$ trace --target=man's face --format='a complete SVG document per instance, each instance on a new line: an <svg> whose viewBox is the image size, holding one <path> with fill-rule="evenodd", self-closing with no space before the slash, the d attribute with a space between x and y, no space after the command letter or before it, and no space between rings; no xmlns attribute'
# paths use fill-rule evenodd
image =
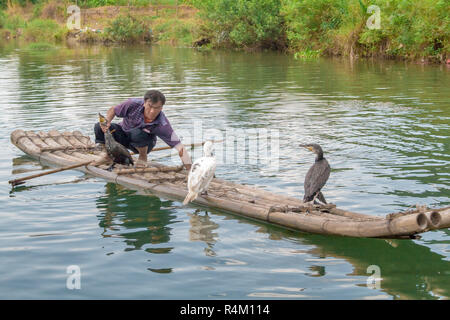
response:
<svg viewBox="0 0 450 320"><path fill-rule="evenodd" d="M161 101L155 102L157 103L152 103L150 99L148 99L144 104L145 110L145 114L146 118L150 120L150 121L154 121L161 111L163 107L163 105Z"/></svg>

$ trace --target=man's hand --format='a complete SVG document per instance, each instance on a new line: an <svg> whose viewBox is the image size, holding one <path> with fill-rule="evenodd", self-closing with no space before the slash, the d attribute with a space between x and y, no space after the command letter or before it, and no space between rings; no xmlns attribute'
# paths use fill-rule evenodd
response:
<svg viewBox="0 0 450 320"><path fill-rule="evenodd" d="M178 151L179 156L183 163L187 171L190 171L192 164L192 162L189 153L186 151L184 146L181 143L177 145L176 148Z"/></svg>
<svg viewBox="0 0 450 320"><path fill-rule="evenodd" d="M111 125L111 124L108 120L106 124L101 124L100 126L101 130L105 133L107 132Z"/></svg>
<svg viewBox="0 0 450 320"><path fill-rule="evenodd" d="M114 106L113 106L107 111L106 118L106 126L105 124L101 124L101 130L105 133L110 128L112 120L114 119L115 115Z"/></svg>

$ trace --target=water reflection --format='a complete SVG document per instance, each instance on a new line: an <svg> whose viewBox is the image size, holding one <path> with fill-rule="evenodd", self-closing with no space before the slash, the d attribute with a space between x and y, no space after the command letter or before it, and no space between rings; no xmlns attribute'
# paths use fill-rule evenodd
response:
<svg viewBox="0 0 450 320"><path fill-rule="evenodd" d="M25 183L10 188L9 195L11 197L15 197L15 194L19 192L30 191L34 189L42 189L42 187L69 184L74 184L86 181L89 177L88 175L84 175L77 177L75 177L69 173L65 172L64 175L69 175L69 179L61 177L61 173L57 174L47 175L24 181ZM47 170L54 169L53 167L46 165L27 155L23 155L23 156L12 158L12 168L11 173L8 177L8 181L22 177L41 173Z"/></svg>
<svg viewBox="0 0 450 320"><path fill-rule="evenodd" d="M314 264L308 268L315 272L305 273L311 277L318 277L325 276L329 267L337 263L345 261L351 264L353 268L351 273L346 274L350 279L342 278L343 282L351 281L352 277L356 277L358 282L356 286L367 287L366 279L373 274L368 272L368 267L372 265L379 266L381 273L381 292L385 292L394 299L450 299L450 261L444 256L434 252L418 241L406 240L393 240L354 238L300 234L292 232L290 236L283 232L275 229L271 226L262 226L257 231L267 233L268 237L273 240L279 238L280 242L284 240L296 241L301 248L308 245L312 247L305 252L318 258L306 260ZM356 284L350 282L350 288Z"/></svg>
<svg viewBox="0 0 450 320"><path fill-rule="evenodd" d="M206 246L204 250L206 256L217 256L213 249L214 245L218 238L218 234L213 231L219 228L219 225L213 221L211 219L207 212L205 210L204 214L201 214L201 210L197 210L193 213L188 213L190 226L189 233L189 241L201 241L205 242Z"/></svg>
<svg viewBox="0 0 450 320"><path fill-rule="evenodd" d="M100 213L99 218L99 226L103 229L102 236L105 238L113 237L122 239L125 246L124 251L144 250L151 254L170 254L174 247L166 246L170 242L171 230L170 224L176 223L176 216L172 207L172 201L166 201L154 196L143 196L139 195L135 192L113 183L107 183L105 186L105 194L97 199L96 204ZM166 273L171 272L171 268L159 269L148 269L152 271Z"/></svg>

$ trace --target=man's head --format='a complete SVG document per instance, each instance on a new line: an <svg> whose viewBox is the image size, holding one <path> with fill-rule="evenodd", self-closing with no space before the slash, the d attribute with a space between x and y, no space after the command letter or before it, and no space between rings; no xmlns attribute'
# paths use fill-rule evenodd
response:
<svg viewBox="0 0 450 320"><path fill-rule="evenodd" d="M145 113L146 117L152 121L155 120L161 111L165 102L165 97L160 91L156 90L150 90L145 93L144 97L144 101Z"/></svg>

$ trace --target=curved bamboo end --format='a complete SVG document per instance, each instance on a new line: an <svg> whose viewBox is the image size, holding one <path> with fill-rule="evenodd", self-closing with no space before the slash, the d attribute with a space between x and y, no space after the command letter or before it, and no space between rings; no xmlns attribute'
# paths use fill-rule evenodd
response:
<svg viewBox="0 0 450 320"><path fill-rule="evenodd" d="M20 129L16 129L10 134L10 138L12 143L17 146L17 142L18 138L24 135L26 135L25 134L24 130Z"/></svg>
<svg viewBox="0 0 450 320"><path fill-rule="evenodd" d="M439 212L435 211L431 211L433 212L428 212L425 214L427 219L428 227L434 229L439 228L441 224L442 220L442 218Z"/></svg>
<svg viewBox="0 0 450 320"><path fill-rule="evenodd" d="M416 219L417 225L420 231L421 231L425 230L428 226L428 221L427 216L423 213L419 213L418 215L417 213Z"/></svg>

